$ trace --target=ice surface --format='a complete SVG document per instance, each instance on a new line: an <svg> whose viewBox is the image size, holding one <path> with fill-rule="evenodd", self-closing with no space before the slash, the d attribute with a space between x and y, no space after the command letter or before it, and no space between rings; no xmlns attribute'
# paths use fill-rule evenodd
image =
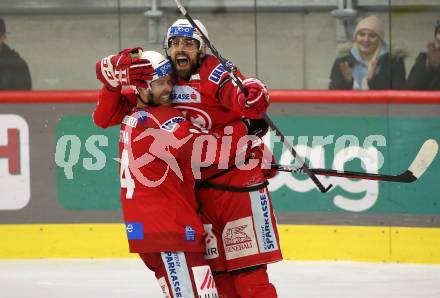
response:
<svg viewBox="0 0 440 298"><path fill-rule="evenodd" d="M162 296L153 274L138 259L86 260L4 260L0 261L0 298L23 298L28 297L43 298L95 298L99 297L114 298L118 297L129 298L141 297L158 298ZM268 266L271 280L277 288L279 297L319 298L323 297L330 298L369 298L376 297L399 298L411 297L436 298L440 297L440 265L419 265L345 262L307 262L285 261Z"/></svg>

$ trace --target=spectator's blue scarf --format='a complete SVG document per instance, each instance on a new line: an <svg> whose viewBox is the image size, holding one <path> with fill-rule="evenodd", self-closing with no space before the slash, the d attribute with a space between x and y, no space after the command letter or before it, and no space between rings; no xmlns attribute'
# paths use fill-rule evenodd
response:
<svg viewBox="0 0 440 298"><path fill-rule="evenodd" d="M357 48L353 46L350 51L353 56L355 60L354 66L352 70L353 80L353 90L363 90L368 89L362 81L367 77L368 73L368 66L367 62L363 60ZM389 48L387 44L383 42L378 58L388 53L389 52ZM380 65L377 65L376 70L376 74L379 71Z"/></svg>

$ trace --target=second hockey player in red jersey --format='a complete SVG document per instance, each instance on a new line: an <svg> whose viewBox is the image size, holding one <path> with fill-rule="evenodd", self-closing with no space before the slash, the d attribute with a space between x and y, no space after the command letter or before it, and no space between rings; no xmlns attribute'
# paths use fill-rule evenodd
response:
<svg viewBox="0 0 440 298"><path fill-rule="evenodd" d="M226 170L211 167L203 172L202 180L198 184L197 196L202 206L202 218L207 235L205 256L213 269L219 293L225 297L261 297L268 298L277 296L274 286L269 282L266 264L278 261L282 259L275 217L267 188L267 179L273 176L273 172L257 167L246 169L235 163ZM164 46L175 68L178 79L172 93L173 105L183 112L186 117L201 128L208 129L223 127L236 120L247 117L250 124L260 126L262 130L255 133L260 136L268 130L262 117L269 104L268 92L262 82L255 78L244 78L238 73L249 93L247 98L231 80L225 69L215 57L207 54L207 49L199 33L184 19L179 19L168 29ZM246 159L251 160L257 158L272 161L272 156L267 156L264 144L252 148ZM197 26L208 36L206 29L200 21L196 20Z"/></svg>
<svg viewBox="0 0 440 298"><path fill-rule="evenodd" d="M195 150L193 144L194 140L204 134L184 118L180 111L170 106L170 95L173 85L171 78L172 66L170 62L157 52L143 52L135 59L131 53L140 49L130 49L121 54L107 57L98 62L97 76L105 84L101 91L101 97L94 114L94 121L101 126L111 125L121 121L120 149L121 204L129 243L130 251L139 254L146 265L154 271L165 297L202 297L217 298L218 296L211 270L203 256L204 249L203 226L197 211L197 204L194 192L194 180L191 168L192 161L191 156ZM237 121L230 128L232 138L238 138L246 134L247 128L243 122ZM102 100L110 102L130 102L130 105L121 105L108 116L108 110ZM123 84L136 86L136 92L131 88L122 90ZM221 131L210 136L220 139ZM124 110L135 103L134 108L129 111ZM126 64L122 68L120 63Z"/></svg>
<svg viewBox="0 0 440 298"><path fill-rule="evenodd" d="M225 169L213 166L203 170L201 179L197 184L197 197L201 204L202 218L207 237L205 257L215 273L215 278L219 293L225 297L262 297L269 298L277 296L275 288L269 281L266 264L278 261L282 259L274 211L267 188L267 179L275 174L268 169L246 166L256 159L260 165L263 160L271 162L272 157L261 143L247 151L244 164L233 159ZM207 54L207 48L197 31L186 20L182 19L177 21L168 29L164 45L173 64L176 75L176 84L173 89L172 96L173 105L183 112L183 116L201 129L221 129L235 121L245 118L250 134L261 136L268 130L262 117L269 104L268 93L263 83L255 78L245 79L239 74L249 92L247 97L232 82L224 68L216 58ZM114 115L126 110L130 102L125 100L121 100L102 93L100 103L101 116L99 121L103 126L111 125ZM208 35L206 29L200 22L196 21L201 29Z"/></svg>

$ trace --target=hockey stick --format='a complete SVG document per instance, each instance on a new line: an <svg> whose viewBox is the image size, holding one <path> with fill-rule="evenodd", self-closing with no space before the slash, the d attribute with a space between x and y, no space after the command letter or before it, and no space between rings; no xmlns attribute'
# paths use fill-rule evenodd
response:
<svg viewBox="0 0 440 298"><path fill-rule="evenodd" d="M231 65L228 65L227 60L223 58L207 37L203 32L198 26L193 19L187 12L180 0L175 0L177 7L182 14L189 22L193 28L197 29L200 34L202 39L211 51L214 56L218 59L236 85L241 89L243 93L247 96L248 91L239 78L235 74ZM316 176L309 168L303 159L299 157L296 151L290 143L286 139L282 132L276 126L266 113L264 113L263 117L266 122L278 137L279 135L281 141L291 153L293 157L297 160L303 170L312 180L318 188L322 193L326 193L332 186L325 187L319 180Z"/></svg>
<svg viewBox="0 0 440 298"><path fill-rule="evenodd" d="M371 173L347 171L342 171L330 169L308 169L316 175L333 176L338 177L355 178L359 179L407 183L413 182L420 178L430 165L434 159L438 151L438 143L432 139L428 139L422 146L412 163L406 171L398 175L391 175ZM284 171L296 173L302 173L304 172L302 167L295 167L291 165L285 165L273 164L271 168L280 171Z"/></svg>

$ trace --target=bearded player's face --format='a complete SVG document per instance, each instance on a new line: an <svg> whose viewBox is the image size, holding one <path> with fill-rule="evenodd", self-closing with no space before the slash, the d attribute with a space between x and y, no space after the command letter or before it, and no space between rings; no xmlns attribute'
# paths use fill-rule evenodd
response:
<svg viewBox="0 0 440 298"><path fill-rule="evenodd" d="M154 106L171 105L171 100L170 95L172 91L174 84L169 74L163 77L151 82L151 88L150 92L148 89L138 87L137 89L141 98L144 102L148 102Z"/></svg>
<svg viewBox="0 0 440 298"><path fill-rule="evenodd" d="M185 37L174 37L169 40L170 57L177 75L178 79L188 80L192 74L198 66L200 58L204 56L205 52L205 49L199 50L199 43L197 40Z"/></svg>
<svg viewBox="0 0 440 298"><path fill-rule="evenodd" d="M167 75L163 77L152 82L151 83L151 88L152 92L153 102L158 105L170 105L171 103L170 95L172 91L174 85L170 75Z"/></svg>

